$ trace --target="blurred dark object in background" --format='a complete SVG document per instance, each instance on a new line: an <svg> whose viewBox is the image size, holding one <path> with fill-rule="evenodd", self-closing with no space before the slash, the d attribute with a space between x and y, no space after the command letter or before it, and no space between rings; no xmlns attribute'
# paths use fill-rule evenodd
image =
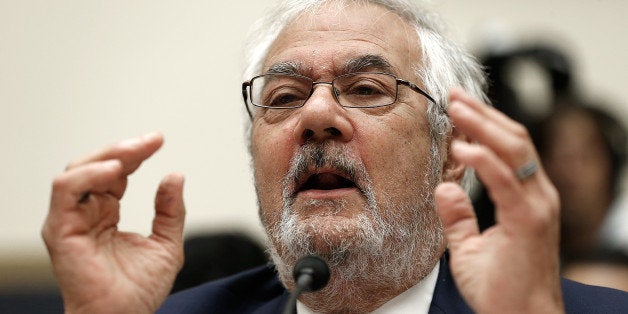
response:
<svg viewBox="0 0 628 314"><path fill-rule="evenodd" d="M571 62L567 55L558 49L545 45L539 44L524 47L506 52L493 53L480 57L480 61L485 67L488 77L489 85L488 96L494 107L503 112L510 117L526 126L530 126L540 119L539 114L535 114L535 106L551 107L556 101L565 95L571 94L572 86L572 67ZM526 90L522 90L522 81L529 79L535 84L541 84L549 93L548 97L541 104L539 98L535 99L537 103L530 103ZM526 67L538 70L537 77L526 77ZM543 112L549 112L552 108L543 108Z"/></svg>
<svg viewBox="0 0 628 314"><path fill-rule="evenodd" d="M29 290L20 291L16 290L8 291L0 290L0 313L21 314L56 314L63 313L63 301L60 292L57 290L50 290L33 288Z"/></svg>
<svg viewBox="0 0 628 314"><path fill-rule="evenodd" d="M567 55L557 48L542 44L534 44L507 51L491 52L478 58L484 67L488 77L488 96L493 106L511 118L521 123L529 129L533 127L549 113L553 111L553 106L560 99L572 93L573 78L571 62ZM478 183L477 190L472 197L480 229L484 230L491 226L495 223L494 212L494 205L482 185ZM523 87L527 85L536 87L529 90Z"/></svg>
<svg viewBox="0 0 628 314"><path fill-rule="evenodd" d="M183 267L177 276L172 291L172 293L204 283L208 281L224 277L258 266L266 264L268 261L267 257L262 246L248 236L240 233L216 233L212 234L190 236L185 240L184 245L185 262Z"/></svg>

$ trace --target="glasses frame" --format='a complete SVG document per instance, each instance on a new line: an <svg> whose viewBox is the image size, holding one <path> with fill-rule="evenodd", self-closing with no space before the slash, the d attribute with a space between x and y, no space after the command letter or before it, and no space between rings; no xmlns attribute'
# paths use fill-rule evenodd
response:
<svg viewBox="0 0 628 314"><path fill-rule="evenodd" d="M245 107L250 118L253 119L253 115L249 106L251 83L258 78L270 75L285 75L308 80L312 82L309 94L299 106L283 107L277 107L254 104L251 99L250 104L256 107L274 109L296 109L304 106L313 93L316 85L325 84L331 85L333 88L333 83L339 78L360 74L381 74L389 76L395 79L396 83L395 98L391 103L372 106L346 106L341 104L336 93L332 92L334 98L339 105L346 108L374 108L392 105L397 101L398 95L399 85L403 85L408 87L412 90L422 95L436 105L436 101L432 97L412 82L399 78L393 74L384 72L354 72L336 76L330 81L316 81L306 76L292 74L274 73L267 73L255 76L249 80L242 83L242 94Z"/></svg>

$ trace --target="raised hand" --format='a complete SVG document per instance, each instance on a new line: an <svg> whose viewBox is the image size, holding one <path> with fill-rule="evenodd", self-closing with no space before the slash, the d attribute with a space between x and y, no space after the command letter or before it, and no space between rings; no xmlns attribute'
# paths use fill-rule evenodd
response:
<svg viewBox="0 0 628 314"><path fill-rule="evenodd" d="M560 288L558 251L559 235L559 201L558 194L540 165L538 156L526 129L500 112L456 89L450 93L450 106L448 111L457 131L467 136L473 143L454 141L451 147L451 156L457 161L475 169L476 173L487 188L496 208L496 224L482 233L479 232L471 202L462 189L456 183L443 183L438 187L435 194L437 209L442 219L448 240L451 259L450 263L455 282L467 302L479 313L536 313L561 312L563 307Z"/></svg>
<svg viewBox="0 0 628 314"><path fill-rule="evenodd" d="M42 232L64 300L65 313L153 313L167 296L177 272L183 263L182 236L185 211L182 197L183 177L178 174L171 174L165 177L159 185L155 200L155 216L152 227L152 234L147 237L138 234L119 231L116 226L119 220L120 201L126 189L128 175L132 173L163 144L163 137L158 133L153 133L121 142L94 153L69 165L65 172L56 177L53 184L50 208Z"/></svg>

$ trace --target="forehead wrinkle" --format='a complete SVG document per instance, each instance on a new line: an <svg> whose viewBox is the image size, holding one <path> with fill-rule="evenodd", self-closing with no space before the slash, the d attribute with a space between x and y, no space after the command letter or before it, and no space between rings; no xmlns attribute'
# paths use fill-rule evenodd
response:
<svg viewBox="0 0 628 314"><path fill-rule="evenodd" d="M367 19L357 30L351 25L345 25L342 21L349 21L350 10L329 10L331 3L347 7L356 6L356 2L349 4L342 1L332 1L309 12L304 12L291 21L282 31L271 47L266 57L267 62L274 55L281 55L285 49L273 50L280 42L285 45L281 38L285 36L290 37L290 49L294 49L300 46L306 46L311 39L318 40L324 38L338 38L343 41L364 42L379 48L384 52L395 52L393 58L385 58L390 65L382 68L383 72L405 76L413 74L415 70L406 74L404 69L416 68L415 62L421 60L420 56L416 56L417 51L413 47L417 36L404 18L388 10L380 11L373 15L374 18ZM350 69L345 62L338 60L344 56L360 52L339 44L338 49L329 59L323 60L319 58L317 49L311 50L310 55L306 56L302 53L291 57L288 62L279 62L270 66L268 72L294 74L307 76L336 75L357 71L361 66ZM374 30L381 28L376 25L378 23L401 23L400 27L395 27L402 33L396 34L401 41L391 47L390 36ZM330 23L319 23L321 18L329 18L330 16L340 18ZM362 49L361 54L368 54L379 55L382 53L376 49L366 51ZM399 68L403 62L416 59L416 61L410 62L415 66ZM356 33L352 36L346 37L347 31ZM365 5L364 7L380 7L377 5ZM292 27L298 27L294 33ZM370 69L380 70L375 67Z"/></svg>
<svg viewBox="0 0 628 314"><path fill-rule="evenodd" d="M415 41L420 42L418 35L414 31L414 27L403 17L394 12L390 11L388 8L383 7L385 11L380 13L373 19L371 23L375 24L380 21L385 21L386 18L391 18L402 25L401 27L397 28L402 34L401 36L403 36L405 45L404 49L406 54L408 57L413 56L414 49L419 47L421 45L416 45ZM379 37L382 35L373 35L383 42L387 42L386 37ZM380 45L386 52L390 47L385 47ZM421 62L421 57L419 60L414 60ZM393 23L392 21L387 23Z"/></svg>

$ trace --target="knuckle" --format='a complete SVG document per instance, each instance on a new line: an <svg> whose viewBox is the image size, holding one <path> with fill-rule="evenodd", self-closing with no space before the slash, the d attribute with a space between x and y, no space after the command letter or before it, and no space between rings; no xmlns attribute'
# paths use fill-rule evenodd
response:
<svg viewBox="0 0 628 314"><path fill-rule="evenodd" d="M57 176L53 179L52 185L53 191L62 190L64 190L68 184L69 180L67 175L65 173Z"/></svg>
<svg viewBox="0 0 628 314"><path fill-rule="evenodd" d="M513 178L512 174L510 172L502 171L497 171L494 176L494 180L495 180L497 186L500 186L506 189L515 189L516 183L516 182Z"/></svg>
<svg viewBox="0 0 628 314"><path fill-rule="evenodd" d="M530 212L529 217L530 225L536 228L537 229L544 230L549 225L550 219L551 216L547 210L546 210L537 209Z"/></svg>
<svg viewBox="0 0 628 314"><path fill-rule="evenodd" d="M40 231L40 236L41 236L45 244L48 245L48 241L49 235L50 233L49 228L47 224L45 224L42 228L41 233Z"/></svg>
<svg viewBox="0 0 628 314"><path fill-rule="evenodd" d="M529 134L528 129L524 126L518 123L514 125L512 131L516 137L517 137L523 140L527 140L529 138Z"/></svg>
<svg viewBox="0 0 628 314"><path fill-rule="evenodd" d="M489 149L482 145L477 145L476 148L470 156L470 161L475 164L479 164L488 162L490 157L490 153Z"/></svg>
<svg viewBox="0 0 628 314"><path fill-rule="evenodd" d="M529 152L529 146L528 146L526 141L521 140L517 140L510 145L508 149L511 155L516 156L528 156Z"/></svg>
<svg viewBox="0 0 628 314"><path fill-rule="evenodd" d="M547 195L549 206L552 212L558 217L560 213L560 208L561 206L560 201L560 197L558 191L552 186L550 186L547 190Z"/></svg>
<svg viewBox="0 0 628 314"><path fill-rule="evenodd" d="M558 221L558 212L552 204L551 200L546 200L545 202L534 204L532 204L533 208L529 212L528 218L529 226L536 232L541 234L551 229L552 225Z"/></svg>
<svg viewBox="0 0 628 314"><path fill-rule="evenodd" d="M40 235L46 247L49 249L52 247L54 234L54 229L48 224L50 223L46 223L42 228Z"/></svg>

